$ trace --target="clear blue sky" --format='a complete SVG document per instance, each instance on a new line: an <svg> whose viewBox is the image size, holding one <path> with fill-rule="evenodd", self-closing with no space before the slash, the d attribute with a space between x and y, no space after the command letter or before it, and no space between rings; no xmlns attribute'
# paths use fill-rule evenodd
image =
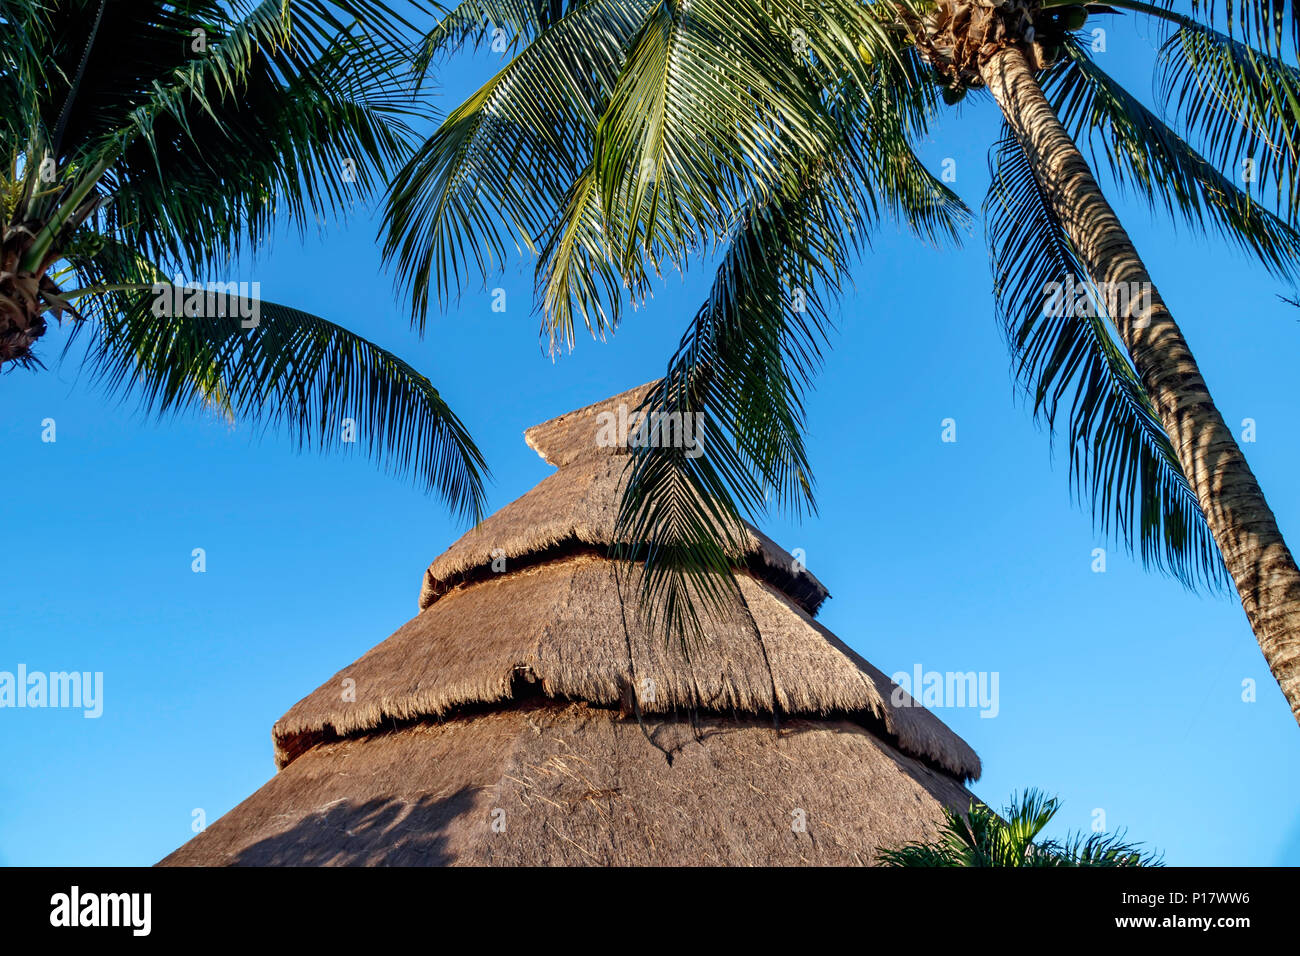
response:
<svg viewBox="0 0 1300 956"><path fill-rule="evenodd" d="M809 413L821 515L798 524L776 515L762 523L788 549L799 547L832 594L821 620L887 673L924 669L999 672L1000 714L984 720L974 708L939 712L982 756L986 773L973 789L994 806L1028 785L1062 797L1061 828L1086 829L1100 807L1108 825L1163 850L1170 864L1300 864L1300 736L1233 596L1196 597L1111 548L1106 574L1091 573L1092 548L1105 545L1070 498L1065 464L1013 394L979 226L959 251L937 251L888 226L859 267ZM160 423L102 397L72 365L0 378L0 455L8 482L0 559L0 669L103 671L106 697L100 720L61 710L0 710L0 864L151 864L189 838L195 807L213 821L273 776L270 725L295 702L413 615L423 568L462 532L438 504L354 456L297 455L281 435L259 436L202 414ZM672 280L606 344L583 339L574 354L554 363L540 350L531 302L531 262L512 263L503 277L508 312L492 313L488 293L467 295L417 339L381 268L370 210L359 209L349 225L332 224L324 237L281 236L232 278L260 280L264 297L317 312L375 339L426 371L465 420L494 468L493 511L522 494L550 471L520 438L525 427L657 376L709 284L706 268ZM1300 543L1300 432L1294 389L1300 313L1275 299L1285 288L1228 247L1119 201L1121 212L1187 336L1229 424L1255 418L1259 440L1244 448L1293 546ZM924 150L929 164L956 159L959 190L974 208L983 197L996 118L986 98L949 117ZM1112 29L1107 63L1149 101L1149 27ZM448 109L499 61L485 51L442 75ZM958 442L940 442L941 419L957 419ZM191 573L191 549L206 548L207 573ZM57 419L57 443L41 442L43 418ZM1241 702L1243 679L1257 681L1258 702ZM56 331L44 349L53 358L62 339Z"/></svg>

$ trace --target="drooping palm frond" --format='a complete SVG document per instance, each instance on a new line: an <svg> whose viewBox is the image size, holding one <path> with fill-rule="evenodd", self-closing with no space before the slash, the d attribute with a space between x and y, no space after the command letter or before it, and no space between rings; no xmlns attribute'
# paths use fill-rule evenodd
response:
<svg viewBox="0 0 1300 956"><path fill-rule="evenodd" d="M385 257L397 265L399 284L411 300L415 324L422 329L432 300L444 305L475 276L484 281L503 267L509 246L534 253L544 244L573 184L589 163L596 102L613 83L626 45L652 4L649 0L587 0L576 4L509 61L505 67L448 116L393 180L385 213Z"/></svg>
<svg viewBox="0 0 1300 956"><path fill-rule="evenodd" d="M646 561L641 604L666 632L684 638L699 633L698 600L711 609L734 585L731 574L741 520L773 506L793 511L814 510L813 480L803 441L805 393L821 365L821 349L831 329L829 308L847 276L853 254L866 242L883 205L909 207L908 192L895 192L888 205L878 196L914 155L888 99L874 111L862 109L853 114L874 126L846 126L838 150L792 178L787 189L765 201L756 200L742 218L716 274L710 296L692 322L662 380L641 408L649 417L696 416L697 446L691 449L650 444L635 450L617 524L623 555ZM940 232L954 233L965 207L933 179L915 199Z"/></svg>
<svg viewBox="0 0 1300 956"><path fill-rule="evenodd" d="M676 416L696 421L694 449L665 444L639 447L630 460L628 485L621 503L616 536L623 558L646 561L641 606L655 627L684 641L700 633L699 610L715 609L734 586L730 569L739 548L741 513L761 510L770 488L794 503L812 504L812 479L803 446L802 392L820 361L819 339L824 337L827 320L819 285L836 279L842 262L837 238L812 220L822 211L794 196L758 205L743 221L714 279L712 292L687 331L662 380L639 411L649 416Z"/></svg>
<svg viewBox="0 0 1300 956"><path fill-rule="evenodd" d="M1094 62L1076 41L1065 46L1067 57L1044 80L1044 89L1066 127L1078 141L1090 144L1094 159L1110 170L1117 183L1156 209L1180 217L1199 229L1210 228L1248 251L1275 274L1289 278L1300 276L1300 231L1256 201Z"/></svg>
<svg viewBox="0 0 1300 956"><path fill-rule="evenodd" d="M1208 155L1221 169L1231 170L1238 181L1248 179L1260 189L1272 185L1277 205L1293 222L1300 214L1300 69L1254 49L1241 42L1192 22L1182 25L1161 47L1157 71L1157 96L1185 128L1194 132Z"/></svg>
<svg viewBox="0 0 1300 956"><path fill-rule="evenodd" d="M40 289L40 315L15 328L44 330L43 313L75 319L73 342L89 341L83 359L112 392L130 393L161 414L203 403L250 424L283 427L301 447L334 448L343 443L342 417L354 419L356 440L377 462L444 496L454 511L477 518L483 508L483 459L429 381L395 356L330 322L272 303L218 295L196 314L156 314L149 305L180 273L202 283L285 221L304 227L325 214L341 213L378 186L411 149L410 120L427 112L412 96L407 44L412 26L396 5L372 0L263 0L109 3L98 0L0 0L0 19L8 29L0 39L0 88L14 97L4 119L8 152L4 198L6 279ZM237 304L260 311L261 324L241 325ZM9 315L19 300L6 292Z"/></svg>
<svg viewBox="0 0 1300 956"><path fill-rule="evenodd" d="M435 64L458 53L468 45L478 50L485 42L502 55L514 55L521 45L529 43L555 24L584 0L464 0L450 8L436 2L434 6L440 17L434 27L425 34L416 62L416 69L423 74Z"/></svg>
<svg viewBox="0 0 1300 956"><path fill-rule="evenodd" d="M1188 586L1220 587L1226 579L1221 557L1197 500L1141 384L1107 325L1116 290L1098 290L1088 279L1048 202L1019 143L1006 130L991 154L992 182L984 206L996 301L1013 359L1014 373L1032 399L1034 414L1055 434L1059 419L1064 417L1072 489L1080 501L1088 503L1097 530L1139 555L1145 564L1168 572ZM1123 290L1128 295L1139 298L1144 290Z"/></svg>
<svg viewBox="0 0 1300 956"><path fill-rule="evenodd" d="M838 129L857 131L855 147L862 155L873 202L888 210L893 219L930 244L941 246L958 243L971 225L970 211L949 186L931 172L916 154L912 145L929 135L929 125L940 109L938 90L929 80L928 69L913 50L905 49L893 56L874 59L872 78L864 85L854 76L850 85L833 85L828 107Z"/></svg>
<svg viewBox="0 0 1300 956"><path fill-rule="evenodd" d="M769 7L799 11L801 4L760 4L758 0L698 0L682 5L663 0L654 9L632 44L598 124L594 160L610 242L621 268L640 256L647 258L653 270L680 269L705 245L724 236L751 201L776 189L785 171L807 158L825 154L837 135L808 60L812 54L793 40L790 32L797 25L823 55L842 47L844 41L809 33L822 26L804 16L771 17ZM859 45L881 46L877 32L853 32ZM842 30L851 24L837 19Z"/></svg>
<svg viewBox="0 0 1300 956"><path fill-rule="evenodd" d="M477 521L483 514L485 464L462 424L426 377L386 350L322 318L229 289L206 293L200 309L185 311L192 293L118 245L109 244L79 267L80 274L134 279L146 289L123 288L88 294L84 298L99 302L99 321L77 324L64 352L79 344L82 333L90 335L85 364L109 393L140 399L145 409L161 416L206 406L216 408L234 420L284 430L301 448L331 451L355 441L379 464L396 474L413 476L427 491L435 491L464 517Z"/></svg>
<svg viewBox="0 0 1300 956"><path fill-rule="evenodd" d="M918 841L882 851L878 858L881 865L899 867L1146 867L1162 865L1160 856L1126 840L1123 833L1073 834L1062 841L1037 839L1059 810L1060 800L1030 789L1021 795L1013 795L1009 804L999 815L983 804L972 803L967 812L961 813L945 808L945 821L938 839L930 842Z"/></svg>
<svg viewBox="0 0 1300 956"><path fill-rule="evenodd" d="M1282 51L1289 47L1293 51L1300 47L1300 4L1293 0L1192 0L1192 11L1210 26L1224 29L1232 36L1240 35L1246 43L1267 51Z"/></svg>

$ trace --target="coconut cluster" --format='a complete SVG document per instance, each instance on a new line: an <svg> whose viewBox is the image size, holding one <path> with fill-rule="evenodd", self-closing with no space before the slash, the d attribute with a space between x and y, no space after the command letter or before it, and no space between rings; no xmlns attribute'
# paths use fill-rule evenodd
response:
<svg viewBox="0 0 1300 956"><path fill-rule="evenodd" d="M935 70L936 81L945 87L945 101L956 102L970 88L982 85L981 69L996 54L1010 47L1020 48L1034 70L1046 69L1059 59L1066 34L1083 26L1087 13L1083 6L1041 8L1038 0L937 0L927 13L910 23L916 47L926 62Z"/></svg>

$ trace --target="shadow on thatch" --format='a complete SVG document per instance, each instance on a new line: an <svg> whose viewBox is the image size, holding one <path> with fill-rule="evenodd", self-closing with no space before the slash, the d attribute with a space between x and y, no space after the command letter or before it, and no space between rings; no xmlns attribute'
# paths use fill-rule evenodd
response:
<svg viewBox="0 0 1300 956"><path fill-rule="evenodd" d="M859 865L873 863L880 848L934 836L941 806L965 811L972 795L951 776L903 753L857 723L834 719L795 719L775 730L770 722L738 715L669 716L637 722L607 708L536 698L501 709L445 721L428 721L320 745L299 757L250 798L163 861L163 865Z"/></svg>
<svg viewBox="0 0 1300 956"><path fill-rule="evenodd" d="M474 806L474 789L466 787L446 797L425 796L412 803L393 798L376 798L357 804L344 800L302 818L290 829L253 843L233 857L229 864L241 866L297 866L446 865L455 861L448 851L447 828Z"/></svg>

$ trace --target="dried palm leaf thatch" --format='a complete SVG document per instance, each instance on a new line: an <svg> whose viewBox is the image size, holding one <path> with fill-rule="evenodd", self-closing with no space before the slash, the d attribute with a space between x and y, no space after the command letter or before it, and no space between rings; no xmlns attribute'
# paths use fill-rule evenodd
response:
<svg viewBox="0 0 1300 956"><path fill-rule="evenodd" d="M459 539L426 573L419 615L290 709L272 728L278 774L267 785L162 862L171 865L256 864L824 864L872 862L879 847L933 837L947 807L965 811L973 798L962 783L980 776L980 759L962 739L812 618L826 589L779 547L750 527L737 554L737 588L694 643L667 641L638 614L642 566L609 556L626 458L624 407L635 410L647 386L529 429L527 440L558 472ZM595 440L614 413L621 440Z"/></svg>

